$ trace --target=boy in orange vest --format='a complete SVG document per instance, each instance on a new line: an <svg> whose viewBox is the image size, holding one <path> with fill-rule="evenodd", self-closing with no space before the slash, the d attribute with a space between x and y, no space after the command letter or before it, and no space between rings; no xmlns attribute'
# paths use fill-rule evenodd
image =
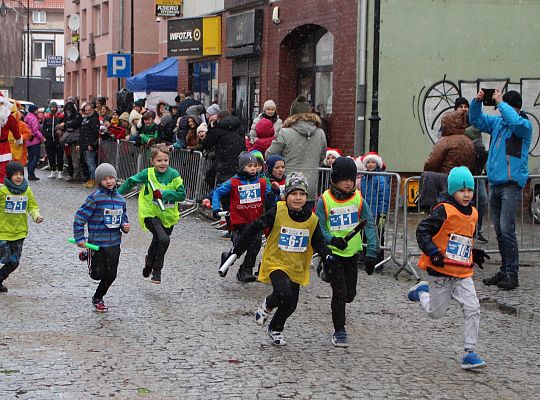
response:
<svg viewBox="0 0 540 400"><path fill-rule="evenodd" d="M473 241L478 215L477 210L470 204L474 193L474 179L467 167L461 166L452 169L448 177L448 193L444 192L428 217L418 225L416 235L419 246L423 253L419 261L419 267L428 272L430 282L422 281L408 290L408 300L419 302L430 318L437 319L442 317L448 309L449 302L453 297L460 305L464 314L464 348L466 353L461 362L462 369L474 369L487 366L485 361L474 352L478 338L480 315L480 306L473 280L473 264L475 263L481 268L488 255L482 250L473 248Z"/></svg>

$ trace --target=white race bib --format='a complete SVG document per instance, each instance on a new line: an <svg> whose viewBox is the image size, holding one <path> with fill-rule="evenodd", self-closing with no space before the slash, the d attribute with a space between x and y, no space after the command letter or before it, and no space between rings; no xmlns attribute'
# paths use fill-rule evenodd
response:
<svg viewBox="0 0 540 400"><path fill-rule="evenodd" d="M112 229L120 227L122 219L123 209L104 209L104 223L107 227Z"/></svg>
<svg viewBox="0 0 540 400"><path fill-rule="evenodd" d="M243 185L238 186L239 195L240 199L240 204L247 204L261 201L261 191L260 182L255 184Z"/></svg>
<svg viewBox="0 0 540 400"><path fill-rule="evenodd" d="M473 239L468 237L453 233L452 232L449 239L446 250L446 258L455 262L468 265L470 264L470 259L473 246Z"/></svg>
<svg viewBox="0 0 540 400"><path fill-rule="evenodd" d="M304 252L307 250L309 242L309 229L299 229L286 227L282 226L280 230L280 234L278 244L278 248L285 251L292 252Z"/></svg>
<svg viewBox="0 0 540 400"><path fill-rule="evenodd" d="M329 218L330 227L330 231L344 230L353 228L357 225L359 221L358 212L358 208L354 206L347 206L345 207L331 208Z"/></svg>
<svg viewBox="0 0 540 400"><path fill-rule="evenodd" d="M28 202L28 196L7 195L5 205L5 212L8 213L18 214L22 214L26 213Z"/></svg>

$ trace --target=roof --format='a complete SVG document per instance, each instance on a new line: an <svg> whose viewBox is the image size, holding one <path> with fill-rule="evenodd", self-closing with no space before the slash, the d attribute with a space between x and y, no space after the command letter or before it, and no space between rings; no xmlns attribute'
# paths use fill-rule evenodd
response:
<svg viewBox="0 0 540 400"><path fill-rule="evenodd" d="M16 8L26 8L28 3L30 9L35 10L33 9L40 10L64 10L64 0L17 0L19 1L11 0L4 0L7 7Z"/></svg>

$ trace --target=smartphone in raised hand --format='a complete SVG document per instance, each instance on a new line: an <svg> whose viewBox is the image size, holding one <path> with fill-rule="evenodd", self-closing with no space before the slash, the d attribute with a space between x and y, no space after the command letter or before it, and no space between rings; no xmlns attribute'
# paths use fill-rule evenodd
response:
<svg viewBox="0 0 540 400"><path fill-rule="evenodd" d="M484 91L483 105L486 106L495 106L496 104L495 100L493 98L493 94L494 96L495 89L492 89L482 88L483 93Z"/></svg>

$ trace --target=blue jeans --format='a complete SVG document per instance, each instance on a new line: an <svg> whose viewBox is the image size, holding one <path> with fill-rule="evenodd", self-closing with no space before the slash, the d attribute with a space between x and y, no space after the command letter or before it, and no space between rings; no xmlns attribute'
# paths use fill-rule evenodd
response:
<svg viewBox="0 0 540 400"><path fill-rule="evenodd" d="M521 198L522 188L515 183L508 183L500 185L490 185L490 202L492 218L497 238L498 246L502 261L500 272L504 274L518 274L519 266L519 261L518 244L515 229L516 212L521 203Z"/></svg>
<svg viewBox="0 0 540 400"><path fill-rule="evenodd" d="M95 172L97 165L96 166L97 160L97 154L95 150L85 150L85 160L88 168L89 178L89 179L94 180L95 180Z"/></svg>
<svg viewBox="0 0 540 400"><path fill-rule="evenodd" d="M27 147L28 157L28 165L27 163L28 175L30 177L35 176L35 170L40 158L40 150L41 146L40 144L36 144Z"/></svg>

